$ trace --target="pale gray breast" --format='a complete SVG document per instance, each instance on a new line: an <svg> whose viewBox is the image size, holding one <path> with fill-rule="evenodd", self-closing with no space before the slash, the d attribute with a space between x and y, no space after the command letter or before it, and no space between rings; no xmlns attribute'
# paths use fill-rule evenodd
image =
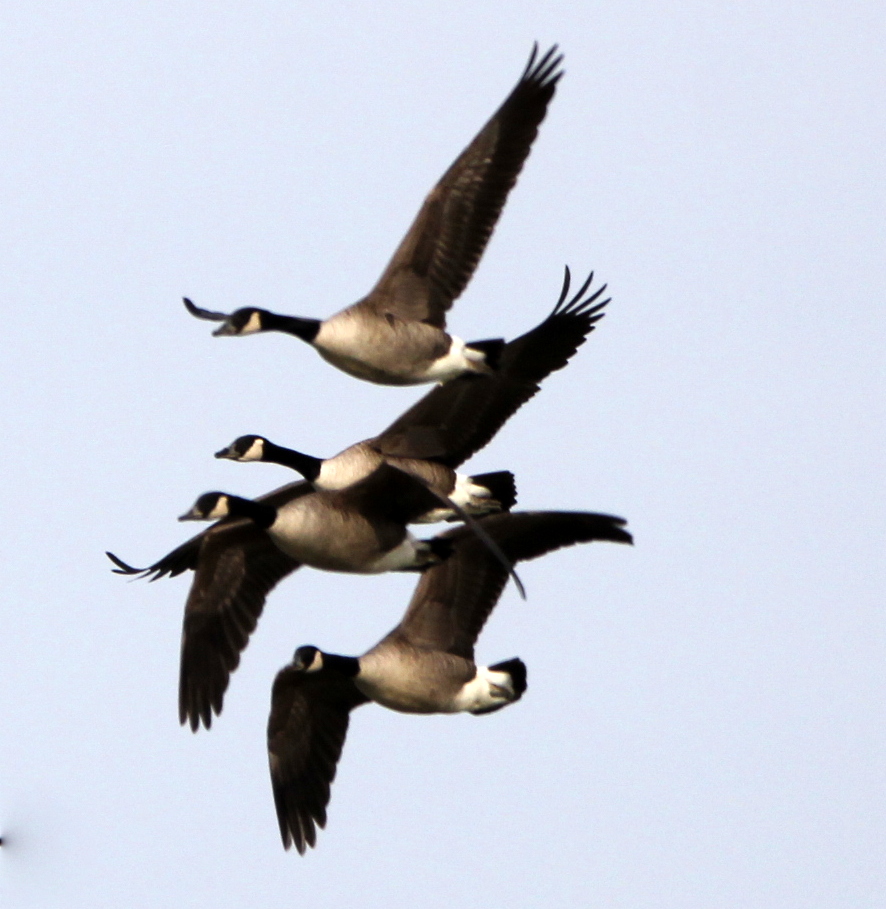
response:
<svg viewBox="0 0 886 909"><path fill-rule="evenodd" d="M472 661L448 653L417 648L398 635L392 635L382 641L360 659L360 673L354 682L362 692L384 706L397 711L415 713L455 712L454 699L464 684L474 677L477 669Z"/></svg>
<svg viewBox="0 0 886 909"><path fill-rule="evenodd" d="M268 531L277 546L292 557L313 567L336 571L361 571L405 538L405 528L390 522L371 522L356 509L342 506L338 493L321 491L288 504L279 510L277 519Z"/></svg>
<svg viewBox="0 0 886 909"><path fill-rule="evenodd" d="M343 489L367 477L382 464L384 459L381 453L365 442L360 442L347 448L333 457L323 462L320 473L315 482L316 486L326 489Z"/></svg>
<svg viewBox="0 0 886 909"><path fill-rule="evenodd" d="M432 362L445 355L449 349L451 339L444 331L424 323L402 320L379 313L372 307L357 304L337 314L323 324L313 344L325 359L352 375L389 384L414 384L425 380L420 377Z"/></svg>

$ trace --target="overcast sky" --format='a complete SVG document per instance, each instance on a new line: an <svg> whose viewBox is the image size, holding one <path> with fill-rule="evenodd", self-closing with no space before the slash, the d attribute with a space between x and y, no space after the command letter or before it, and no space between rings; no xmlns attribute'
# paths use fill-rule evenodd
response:
<svg viewBox="0 0 886 909"><path fill-rule="evenodd" d="M0 291L3 300L4 584L0 649L0 902L5 907L406 906L855 909L886 906L886 621L885 366L886 7L881 3L460 3L101 2L6 4L2 13ZM326 316L361 297L375 282L428 190L515 84L534 42L562 45L566 75L476 276L449 316L461 338L514 337L538 323L557 300L564 263L582 278L592 267L613 294L607 316L573 361L468 466L471 472L513 469L523 508L604 510L628 518L636 546L586 545L523 566L528 603L508 589L477 647L481 662L523 657L530 683L523 701L490 717L406 717L370 705L355 713L318 848L302 858L281 848L268 776L265 737L271 680L299 644L359 654L400 620L414 576L345 577L304 569L274 591L210 733L178 727L176 704L181 614L191 577L132 584L110 573L105 548L139 565L155 561L189 535L174 519L209 488L256 495L291 479L283 468L214 461L212 452L248 431L323 457L381 430L425 390L373 387L336 371L294 337L216 338L182 309L183 294L211 310L253 304L304 316Z"/></svg>

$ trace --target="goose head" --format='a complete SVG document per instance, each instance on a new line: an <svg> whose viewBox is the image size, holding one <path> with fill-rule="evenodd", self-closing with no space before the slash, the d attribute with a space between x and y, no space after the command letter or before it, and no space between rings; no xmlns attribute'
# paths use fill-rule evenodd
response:
<svg viewBox="0 0 886 909"><path fill-rule="evenodd" d="M179 521L199 520L204 521L215 521L232 515L230 498L227 494L219 492L208 492L199 497L189 511L179 517Z"/></svg>
<svg viewBox="0 0 886 909"><path fill-rule="evenodd" d="M267 311L253 307L245 307L237 310L227 317L221 326L213 332L213 336L242 336L268 330L267 319L270 315Z"/></svg>
<svg viewBox="0 0 886 909"><path fill-rule="evenodd" d="M268 440L261 436L255 435L242 435L225 448L215 453L216 458L228 459L240 462L259 461L264 460L265 450Z"/></svg>
<svg viewBox="0 0 886 909"><path fill-rule="evenodd" d="M358 677L360 670L360 662L358 657L327 653L312 645L303 645L296 650L290 668L294 671L305 675L323 672L326 677L338 677L338 680Z"/></svg>
<svg viewBox="0 0 886 909"><path fill-rule="evenodd" d="M291 665L294 669L301 672L308 673L318 672L324 668L324 653L316 647L312 645L303 645L296 649Z"/></svg>
<svg viewBox="0 0 886 909"><path fill-rule="evenodd" d="M273 525L277 517L277 509L264 503L221 492L209 492L200 496L189 511L179 517L180 521L196 520L209 521L217 521L227 518L249 518L260 528L267 529Z"/></svg>

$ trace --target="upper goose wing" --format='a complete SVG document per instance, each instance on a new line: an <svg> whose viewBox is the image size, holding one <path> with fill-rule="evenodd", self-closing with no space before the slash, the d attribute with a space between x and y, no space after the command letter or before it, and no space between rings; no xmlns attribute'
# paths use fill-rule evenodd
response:
<svg viewBox="0 0 886 909"><path fill-rule="evenodd" d="M562 72L558 68L562 58L553 47L536 62L538 48L536 44L522 77L509 96L434 187L373 291L365 299L363 303L405 319L423 321L444 329L445 314L470 280L537 134Z"/></svg>
<svg viewBox="0 0 886 909"><path fill-rule="evenodd" d="M552 372L564 367L602 317L609 298L597 302L606 289L606 284L585 297L593 277L593 271L574 296L567 301L571 275L567 266L560 297L552 312L540 325L505 345L498 370L491 376L464 375L435 387L370 443L385 455L431 459L455 468L487 444L510 417L539 390L539 383Z"/></svg>
<svg viewBox="0 0 886 909"><path fill-rule="evenodd" d="M330 791L348 728L350 710L369 700L354 687L353 680L323 671L308 673L288 665L279 672L273 685L268 730L269 765L276 810L284 847L288 849L293 842L300 855L315 844L317 826L324 827Z"/></svg>
<svg viewBox="0 0 886 909"><path fill-rule="evenodd" d="M440 535L453 541L454 553L445 561L426 570L422 575L402 621L392 634L406 637L412 644L473 659L474 645L489 615L496 604L507 580L506 570L466 528L459 527ZM517 562L532 559L562 547L595 540L632 543L632 536L623 529L625 520L608 515L580 512L524 512L493 515L480 520L481 525L510 561Z"/></svg>
<svg viewBox="0 0 886 909"><path fill-rule="evenodd" d="M237 519L218 522L189 540L146 569L133 568L112 554L107 553L117 566L114 572L149 577L153 580L166 575L175 576L190 568L195 574L186 602L183 623L179 691L179 717L182 724L187 722L195 732L201 721L209 729L213 713L220 714L230 675L234 670L262 611L266 597L277 583L297 568L300 564L275 546L266 533L249 520ZM299 480L258 498L276 507L313 490L310 484Z"/></svg>

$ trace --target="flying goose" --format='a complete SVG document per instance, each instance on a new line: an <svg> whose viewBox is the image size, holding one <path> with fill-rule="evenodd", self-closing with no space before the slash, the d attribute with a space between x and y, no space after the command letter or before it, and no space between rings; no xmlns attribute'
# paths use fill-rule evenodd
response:
<svg viewBox="0 0 886 909"><path fill-rule="evenodd" d="M228 314L205 310L184 299L188 311L198 318L223 322L215 335L243 335L266 331L280 331L297 336L313 346L324 359L350 375L380 384L406 385L445 381L463 373L488 373L495 368L503 342L499 340L468 343L446 333L446 313L468 284L535 138L562 73L556 45L537 60L537 43L521 78L506 100L433 188L376 286L366 297L324 321L281 315L251 306Z"/></svg>
<svg viewBox="0 0 886 909"><path fill-rule="evenodd" d="M315 491L308 482L293 483L252 501L220 492L205 493L180 520L212 520L218 522L145 569L134 568L109 552L116 573L156 578L194 569L195 577L186 602L183 625L179 694L179 722L189 722L195 732L201 721L209 729L213 712L220 714L226 687L261 613L267 595L277 583L302 564L331 571L377 573L393 570L420 570L447 557L452 548L447 539L416 540L405 526L440 501L421 481L384 464L369 477L343 491ZM477 534L509 571L514 572L481 527L474 526L468 532Z"/></svg>
<svg viewBox="0 0 886 909"><path fill-rule="evenodd" d="M489 713L518 700L526 689L526 666L517 658L480 668L474 661L474 645L508 578L505 571L463 526L441 535L454 549L449 559L424 571L401 623L361 657L328 654L311 645L297 648L292 662L278 673L273 685L268 730L269 765L275 804L284 848L294 845L301 855L316 843L316 827L324 827L331 786L347 732L350 710L370 701L404 713ZM531 559L564 546L595 540L632 543L621 518L581 512L530 512L494 515L480 520L483 527L513 562Z"/></svg>
<svg viewBox="0 0 886 909"><path fill-rule="evenodd" d="M469 477L435 461L386 457L365 443L358 443L331 459L323 460L276 444L261 436L245 434L214 456L242 462L261 461L289 467L297 471L317 489L338 490L364 479L366 475L386 463L417 477L470 514L476 516L509 510L516 501L516 488L511 471L501 471ZM432 508L415 519L414 523L433 523L443 520L459 520L460 516L451 508L437 502Z"/></svg>
<svg viewBox="0 0 886 909"><path fill-rule="evenodd" d="M116 566L114 573L143 577L153 581L165 576L175 577L186 571L194 571L194 576L185 605L182 631L179 685L179 720L196 731L201 721L209 729L213 714L220 714L230 675L235 669L261 614L267 596L280 581L300 567L300 562L280 550L271 540L266 531L247 518L220 521L193 537L147 568L134 568L108 551L108 556ZM302 481L288 484L255 500L278 508L312 492L311 484Z"/></svg>
<svg viewBox="0 0 886 909"><path fill-rule="evenodd" d="M262 461L280 464L298 471L317 488L340 489L360 480L385 463L418 477L441 495L448 497L472 515L510 509L516 499L512 474L506 471L468 477L453 469L488 442L503 424L539 387L538 383L550 372L563 367L601 318L609 298L597 303L607 285L584 297L593 279L593 272L567 303L571 275L567 266L560 296L551 314L539 326L504 346L499 371L489 376L466 375L436 387L379 436L360 442L325 460L274 444L261 436L245 434L215 456L238 461ZM437 506L417 521L428 522L454 518L453 510Z"/></svg>
<svg viewBox="0 0 886 909"><path fill-rule="evenodd" d="M378 573L394 570L419 570L440 559L446 553L437 551L433 541L418 541L408 531L405 526L440 501L421 482L388 465L381 465L371 476L344 490L315 490L279 506L220 492L202 494L190 510L180 517L180 521L197 520L216 521L228 518L246 518L265 531L278 548L302 564L329 571L364 573Z"/></svg>

